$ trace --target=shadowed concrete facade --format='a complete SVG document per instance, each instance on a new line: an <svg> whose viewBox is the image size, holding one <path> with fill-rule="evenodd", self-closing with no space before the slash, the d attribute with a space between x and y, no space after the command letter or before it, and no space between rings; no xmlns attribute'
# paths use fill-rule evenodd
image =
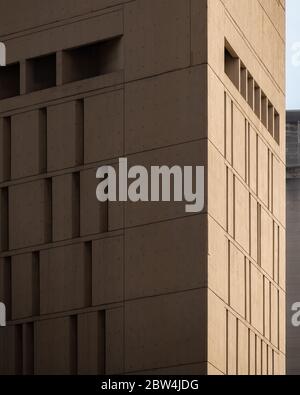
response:
<svg viewBox="0 0 300 395"><path fill-rule="evenodd" d="M8 326L0 331L1 374L115 374L122 373L175 374L283 374L285 370L285 105L284 89L285 5L283 0L243 0L243 7L237 0L103 0L73 1L1 0L0 5L0 40L7 45L8 66L0 69L0 162L1 217L0 300L7 305ZM97 166L117 163L120 156L127 156L129 165L204 165L206 181L205 210L199 215L186 215L184 203L98 203L95 196Z"/></svg>

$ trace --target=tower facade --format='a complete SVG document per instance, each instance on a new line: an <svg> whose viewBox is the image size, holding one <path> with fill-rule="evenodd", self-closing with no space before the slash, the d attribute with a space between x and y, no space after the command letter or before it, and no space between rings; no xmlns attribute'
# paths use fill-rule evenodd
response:
<svg viewBox="0 0 300 395"><path fill-rule="evenodd" d="M6 4L0 3L0 40L7 48L7 67L0 67L0 166L1 216L0 301L6 304L7 326L0 329L0 354L7 357L0 360L0 373L6 374L285 374L285 103L284 88L285 6L283 0L245 0L242 5L235 0L113 0L63 1L13 0ZM117 166L119 157L127 157L129 165L205 166L205 209L199 214L186 214L184 202L97 202L96 197L96 169L102 165Z"/></svg>

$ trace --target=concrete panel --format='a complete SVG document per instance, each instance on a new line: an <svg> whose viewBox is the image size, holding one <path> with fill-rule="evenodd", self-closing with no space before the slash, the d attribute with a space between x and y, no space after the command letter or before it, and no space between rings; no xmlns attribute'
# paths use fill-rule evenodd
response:
<svg viewBox="0 0 300 395"><path fill-rule="evenodd" d="M96 190L99 180L96 179L96 175L97 169L91 169L89 170L85 170L80 173L80 235L83 236L100 233L107 232L108 230L108 202L102 203L97 200L96 194Z"/></svg>
<svg viewBox="0 0 300 395"><path fill-rule="evenodd" d="M9 245L11 249L15 249L29 246L42 244L50 241L51 237L50 205L51 197L51 188L48 180L42 180L29 183L16 185L9 188Z"/></svg>
<svg viewBox="0 0 300 395"><path fill-rule="evenodd" d="M104 374L105 364L105 317L104 319L105 311L97 312L83 314L78 315L78 338L77 342L78 348L78 375L91 375Z"/></svg>
<svg viewBox="0 0 300 395"><path fill-rule="evenodd" d="M270 277L273 277L273 222L271 218L263 208L261 211L261 232L262 236L261 243L261 265L263 269Z"/></svg>
<svg viewBox="0 0 300 395"><path fill-rule="evenodd" d="M14 179L39 174L46 170L46 114L45 110L38 110L16 115L11 118L11 154L12 158L11 165L11 177Z"/></svg>
<svg viewBox="0 0 300 395"><path fill-rule="evenodd" d="M64 375L75 374L77 370L75 357L76 353L76 321L75 317L66 317L62 318L40 321L35 324L35 373L39 375Z"/></svg>
<svg viewBox="0 0 300 395"><path fill-rule="evenodd" d="M105 373L109 375L116 375L124 373L124 357L125 359L124 351L125 347L124 340L126 340L124 337L124 310L122 306L121 308L109 309L106 311L105 320L106 340L105 357L106 355L105 364Z"/></svg>
<svg viewBox="0 0 300 395"><path fill-rule="evenodd" d="M230 294L230 306L239 314L245 319L246 313L245 309L246 307L246 276L245 267L246 269L245 256L232 244L230 244L230 265L229 263L230 270L229 274Z"/></svg>
<svg viewBox="0 0 300 395"><path fill-rule="evenodd" d="M33 316L39 313L39 272L38 255L29 253L27 254L17 255L12 257L11 264L12 290L12 319L21 319L21 318Z"/></svg>
<svg viewBox="0 0 300 395"><path fill-rule="evenodd" d="M228 272L228 259L226 259L228 252L229 244L228 240L225 236L224 230L213 220L210 217L208 220L208 261L207 265L208 277L208 285L210 289L224 301L228 302L229 291L228 288L228 281L224 281L228 278L229 273Z"/></svg>
<svg viewBox="0 0 300 395"><path fill-rule="evenodd" d="M40 280L41 314L47 314L62 311L66 311L74 309L87 307L91 305L91 246L88 244L78 244L46 250L40 251Z"/></svg>
<svg viewBox="0 0 300 395"><path fill-rule="evenodd" d="M207 352L207 356L208 362L212 365L222 373L225 374L226 372L226 309L223 301L222 301L212 292L208 289L208 313Z"/></svg>
<svg viewBox="0 0 300 395"><path fill-rule="evenodd" d="M126 231L125 236L125 251L126 255L125 264L125 295L126 299L131 299L168 293L181 291L200 287L206 285L207 223L205 214L189 218L179 219L172 221L135 228Z"/></svg>
<svg viewBox="0 0 300 395"><path fill-rule="evenodd" d="M47 167L48 171L51 171L63 169L80 165L83 161L83 105L81 101L74 102L70 102L48 107L47 112Z"/></svg>
<svg viewBox="0 0 300 395"><path fill-rule="evenodd" d="M79 229L80 225L79 221L80 215L80 204L79 200L80 192L80 186L79 173L73 173L52 178L52 199L53 237L53 241L59 241L79 237L80 230Z"/></svg>
<svg viewBox="0 0 300 395"><path fill-rule="evenodd" d="M237 319L234 315L229 312L227 312L227 334L228 332L227 339L227 374L230 375L236 375L237 373L237 323Z"/></svg>
<svg viewBox="0 0 300 395"><path fill-rule="evenodd" d="M233 121L232 119L233 125L233 167L239 174L245 180L246 170L246 166L245 168L246 160L246 122L245 117L237 107L236 105L233 105Z"/></svg>
<svg viewBox="0 0 300 395"><path fill-rule="evenodd" d="M125 306L125 368L127 372L132 371L146 370L204 361L205 355L206 323L205 290L200 290L127 302Z"/></svg>
<svg viewBox="0 0 300 395"><path fill-rule="evenodd" d="M0 167L0 182L3 182L9 180L11 176L11 118L7 117L0 117L0 150L1 154Z"/></svg>
<svg viewBox="0 0 300 395"><path fill-rule="evenodd" d="M207 121L205 96L206 92L206 66L183 70L137 81L126 85L125 92L125 130L126 136L125 145L125 150L127 154L194 140L202 138L207 135L206 125Z"/></svg>
<svg viewBox="0 0 300 395"><path fill-rule="evenodd" d="M0 375L15 375L22 374L22 362L21 358L22 352L22 337L21 326L16 326L12 326L2 327L0 331L0 354L6 358L0 358Z"/></svg>
<svg viewBox="0 0 300 395"><path fill-rule="evenodd" d="M93 305L107 304L122 301L123 299L124 280L123 267L123 237L119 237L115 238L110 238L98 240L92 242L92 301Z"/></svg>
<svg viewBox="0 0 300 395"><path fill-rule="evenodd" d="M190 55L191 47L190 42L191 38L190 27L190 2L186 0L154 0L150 2L146 0L139 0L125 5L124 19L125 51L126 66L125 67L125 75L126 81L140 78L176 69L187 67L190 61Z"/></svg>
<svg viewBox="0 0 300 395"><path fill-rule="evenodd" d="M259 170L258 173L258 180L257 178L258 186L258 195L265 205L268 205L268 195L269 191L268 188L269 184L268 163L268 148L260 138L258 138L258 160L257 165Z"/></svg>
<svg viewBox="0 0 300 395"><path fill-rule="evenodd" d="M249 220L250 222L249 209L249 193L244 185L236 178L235 185L235 238L238 243L242 246L245 251L249 252L249 243L250 239L249 235L250 231L250 227Z"/></svg>
<svg viewBox="0 0 300 395"><path fill-rule="evenodd" d="M263 302L264 304L263 296L263 277L259 270L253 265L251 265L251 297L250 295L251 301L251 324L261 333L263 333Z"/></svg>
<svg viewBox="0 0 300 395"><path fill-rule="evenodd" d="M128 167L139 165L145 166L150 172L150 166L167 166L171 167L175 165L180 167L185 166L204 166L207 162L207 147L205 141L199 141L175 146L167 148L154 150L150 152L133 155L128 159ZM128 202L125 205L125 223L126 227L130 227L154 222L182 217L188 215L185 211L186 202L175 202L171 200L171 202L136 202L138 203ZM195 173L193 179L195 182ZM207 176L204 177L207 181Z"/></svg>
<svg viewBox="0 0 300 395"><path fill-rule="evenodd" d="M249 331L247 327L241 322L239 320L238 327L238 375L248 375L249 371Z"/></svg>
<svg viewBox="0 0 300 395"><path fill-rule="evenodd" d="M123 115L123 105L124 101L123 96L123 91L120 90L100 95L90 97L84 100L84 162L87 163L98 162L106 159L122 157L123 153L123 130L124 126Z"/></svg>

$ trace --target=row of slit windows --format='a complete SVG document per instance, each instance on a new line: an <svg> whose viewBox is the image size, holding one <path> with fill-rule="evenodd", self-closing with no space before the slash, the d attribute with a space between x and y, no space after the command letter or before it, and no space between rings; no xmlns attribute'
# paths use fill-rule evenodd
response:
<svg viewBox="0 0 300 395"><path fill-rule="evenodd" d="M225 46L225 72L235 86L236 87L260 120L278 144L280 143L280 117L278 112L254 79L240 59L227 43Z"/></svg>
<svg viewBox="0 0 300 395"><path fill-rule="evenodd" d="M122 69L122 59L121 36L115 38L61 51L61 60L58 60L59 52L25 60L25 74L21 82L21 67L20 63L11 64L0 68L0 100L53 87L59 85L90 78L114 72ZM61 62L61 70L58 74L57 67Z"/></svg>

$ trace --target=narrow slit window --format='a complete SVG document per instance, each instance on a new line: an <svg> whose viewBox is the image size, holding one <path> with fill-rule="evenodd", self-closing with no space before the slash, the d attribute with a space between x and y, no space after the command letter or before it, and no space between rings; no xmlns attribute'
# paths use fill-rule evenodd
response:
<svg viewBox="0 0 300 395"><path fill-rule="evenodd" d="M261 120L263 124L267 129L268 126L268 101L266 96L262 91L261 93Z"/></svg>
<svg viewBox="0 0 300 395"><path fill-rule="evenodd" d="M274 136L275 140L279 145L280 143L280 117L277 111L275 109L274 122Z"/></svg>
<svg viewBox="0 0 300 395"><path fill-rule="evenodd" d="M247 99L248 103L252 110L254 110L254 80L252 76L248 73L248 86Z"/></svg>
<svg viewBox="0 0 300 395"><path fill-rule="evenodd" d="M71 82L95 77L117 71L122 69L122 48L121 37L111 39L63 51L62 56L63 71L62 72L63 83L67 83Z"/></svg>
<svg viewBox="0 0 300 395"><path fill-rule="evenodd" d="M224 66L226 75L227 75L238 90L241 95L249 105L258 118L279 145L280 123L279 115L274 106L250 73L245 65L232 48L225 38Z"/></svg>
<svg viewBox="0 0 300 395"><path fill-rule="evenodd" d="M26 92L28 93L36 91L45 89L56 86L56 53L48 55L34 58L27 60L26 65Z"/></svg>
<svg viewBox="0 0 300 395"><path fill-rule="evenodd" d="M274 136L274 108L272 104L273 103L268 102L268 130L271 135Z"/></svg>
<svg viewBox="0 0 300 395"><path fill-rule="evenodd" d="M0 67L0 100L12 97L18 96L20 93L20 66L19 62L14 64L8 65L4 67Z"/></svg>
<svg viewBox="0 0 300 395"><path fill-rule="evenodd" d="M240 77L241 93L245 100L247 100L248 81L246 80L248 79L247 76L248 73L246 67L242 64L241 63L240 72Z"/></svg>
<svg viewBox="0 0 300 395"><path fill-rule="evenodd" d="M255 113L260 120L261 117L261 90L259 86L255 83Z"/></svg>
<svg viewBox="0 0 300 395"><path fill-rule="evenodd" d="M240 87L240 65L239 58L235 56L232 55L226 47L225 49L225 72L235 86L239 91Z"/></svg>

